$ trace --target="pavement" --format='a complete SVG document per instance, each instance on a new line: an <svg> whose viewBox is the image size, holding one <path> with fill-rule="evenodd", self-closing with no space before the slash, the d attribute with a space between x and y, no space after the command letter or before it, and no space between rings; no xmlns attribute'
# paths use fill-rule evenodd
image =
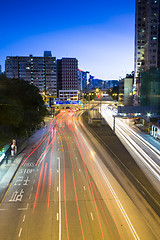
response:
<svg viewBox="0 0 160 240"><path fill-rule="evenodd" d="M10 157L8 160L8 163L6 163L6 161L3 162L0 167L0 204L2 200L10 185L10 184L22 162L27 153L29 154L32 149L35 148L46 134L48 130L49 125L49 121L50 123L52 119L51 117L46 117L45 120L46 125L40 129L35 132L32 136L25 141L24 142L19 153L19 154L16 155L14 159Z"/></svg>
<svg viewBox="0 0 160 240"><path fill-rule="evenodd" d="M48 130L49 122L51 122L52 118L50 117L46 117L45 119L46 127L44 127L36 131L30 138L25 141L19 154L18 153L14 160L13 161L10 157L8 160L8 164L7 165L5 161L1 164L0 169L0 202L1 202L15 175L20 165L27 153L29 154L31 150L37 146L43 137L44 137ZM153 145L159 149L160 143L159 145L159 141L157 141L150 136L142 132L141 136L147 140L147 141L152 142Z"/></svg>

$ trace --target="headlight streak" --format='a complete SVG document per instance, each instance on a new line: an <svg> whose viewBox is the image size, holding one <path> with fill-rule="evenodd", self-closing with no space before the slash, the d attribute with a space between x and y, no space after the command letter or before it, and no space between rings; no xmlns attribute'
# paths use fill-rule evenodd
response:
<svg viewBox="0 0 160 240"><path fill-rule="evenodd" d="M155 163L141 148L128 136L126 134L124 135L123 131L119 128L118 130L120 135L123 139L130 147L136 154L147 167L154 175L160 182L160 176L159 171L160 173L160 167L155 164ZM153 167L150 166L152 165Z"/></svg>
<svg viewBox="0 0 160 240"><path fill-rule="evenodd" d="M160 167L149 157L147 153L138 146L139 145L135 143L133 139L126 134L122 128L117 123L116 126L116 132L118 137L118 134L123 138L125 142L129 145L138 157L140 157L141 160L146 166L160 182ZM159 159L159 155L156 154L159 152L157 149L155 149L156 153L154 151L154 147L153 147L149 144L148 143L147 145L145 140L144 143L142 141L143 138L139 139L144 145L149 148L152 153L154 153ZM102 114L105 119L106 119L110 126L112 126L111 122L112 124L113 119L110 115L105 112L103 113ZM125 126L126 125L121 123L123 122L117 120L117 122L122 126L125 128L129 128ZM138 134L137 137L138 138L139 138ZM143 157L144 155L145 157L145 158ZM127 137L127 141L126 139ZM152 147L152 149L150 148Z"/></svg>
<svg viewBox="0 0 160 240"><path fill-rule="evenodd" d="M138 134L135 132L128 126L124 123L120 121L118 121L119 123L122 127L127 129L130 133L134 135L136 139L140 141L145 147L149 148L149 149L160 161L160 151L157 149L144 139Z"/></svg>
<svg viewBox="0 0 160 240"><path fill-rule="evenodd" d="M139 240L140 240L140 239L130 220L121 203L118 197L112 187L108 179L104 173L102 169L97 160L96 159L95 164L96 164L108 187L119 208L125 220L131 231L134 238L134 239ZM82 134L80 133L85 143L85 144L89 150L90 151L92 151L92 149L87 142ZM78 131L80 132L79 128Z"/></svg>

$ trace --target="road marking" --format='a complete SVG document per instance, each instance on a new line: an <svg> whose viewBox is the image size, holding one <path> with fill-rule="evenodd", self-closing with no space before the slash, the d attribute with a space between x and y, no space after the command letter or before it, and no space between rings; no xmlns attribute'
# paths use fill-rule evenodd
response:
<svg viewBox="0 0 160 240"><path fill-rule="evenodd" d="M59 173L59 170L57 170L57 173Z"/></svg>
<svg viewBox="0 0 160 240"><path fill-rule="evenodd" d="M33 186L32 185L31 192L33 190Z"/></svg>
<svg viewBox="0 0 160 240"><path fill-rule="evenodd" d="M129 227L133 235L134 239L140 240L140 239L130 220L120 201L113 188L104 172L98 162L97 160L96 164L105 181L109 189L117 204L117 205L119 208Z"/></svg>
<svg viewBox="0 0 160 240"><path fill-rule="evenodd" d="M57 187L57 193L59 191L59 187Z"/></svg>
<svg viewBox="0 0 160 240"><path fill-rule="evenodd" d="M35 163L26 163L25 162L24 167L34 167L35 165Z"/></svg>
<svg viewBox="0 0 160 240"><path fill-rule="evenodd" d="M57 213L57 222L59 219L59 213Z"/></svg>
<svg viewBox="0 0 160 240"><path fill-rule="evenodd" d="M26 215L24 215L23 219L23 223L25 221Z"/></svg>
<svg viewBox="0 0 160 240"><path fill-rule="evenodd" d="M84 186L83 185L84 191L86 191L86 187Z"/></svg>
<svg viewBox="0 0 160 240"><path fill-rule="evenodd" d="M16 189L15 193L14 191L11 198L9 201L10 202L15 202L20 201L21 202L23 197L24 191L22 188L20 192L19 193Z"/></svg>
<svg viewBox="0 0 160 240"><path fill-rule="evenodd" d="M25 180L24 178L24 184L22 185L28 185L29 180L30 181L28 176Z"/></svg>
<svg viewBox="0 0 160 240"><path fill-rule="evenodd" d="M94 220L92 212L91 213L92 222Z"/></svg>
<svg viewBox="0 0 160 240"><path fill-rule="evenodd" d="M21 236L22 229L22 227L19 232L18 238L19 237Z"/></svg>
<svg viewBox="0 0 160 240"><path fill-rule="evenodd" d="M30 193L29 200L31 198L31 194Z"/></svg>
<svg viewBox="0 0 160 240"><path fill-rule="evenodd" d="M61 193L60 178L60 158L57 158L59 165L58 163L59 170L58 168L59 172L59 240L61 240Z"/></svg>
<svg viewBox="0 0 160 240"><path fill-rule="evenodd" d="M79 169L79 173L81 170L82 169Z"/></svg>
<svg viewBox="0 0 160 240"><path fill-rule="evenodd" d="M0 211L4 211L9 209L0 209Z"/></svg>
<svg viewBox="0 0 160 240"><path fill-rule="evenodd" d="M29 204L28 202L26 208L18 208L18 210L23 211L23 210L27 210L29 205Z"/></svg>

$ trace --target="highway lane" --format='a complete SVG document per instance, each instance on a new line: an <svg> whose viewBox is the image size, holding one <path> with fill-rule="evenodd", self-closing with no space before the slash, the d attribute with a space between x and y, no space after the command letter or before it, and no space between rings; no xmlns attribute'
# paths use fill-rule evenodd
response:
<svg viewBox="0 0 160 240"><path fill-rule="evenodd" d="M148 232L147 228L143 225L147 221L152 229L153 235L155 234L155 239L159 238L160 231L159 228L160 220L158 216L153 211L145 200L143 196L141 196L135 188L133 184L129 181L117 165L113 163L113 161L107 153L101 146L92 136L87 130L79 118L76 124L82 126L80 131L84 137L85 136L86 140L86 144L89 144L89 148L91 153L94 158L97 165L101 173L102 174L97 176L99 177L95 177L94 180L98 186L102 185L97 181L100 177L104 187L106 184L106 177L110 176L110 172L116 178L118 182L121 186L116 186L114 188L120 197L120 201L122 201L122 205L129 210L127 210L127 213L133 212L129 216L132 220L133 226L137 226L141 233L139 233L140 239L153 239ZM122 185L124 190L132 201L132 203L129 202L124 192L121 190ZM94 175L94 170L90 169L90 162L87 166L91 172L92 178ZM101 197L103 195L105 200L104 190L103 192L99 186L98 188L101 193ZM115 184L114 179L111 178L111 183ZM115 195L109 187L113 196ZM160 203L157 202L157 203L160 209ZM137 217L135 213L138 213ZM142 228L144 232L141 232ZM129 203L129 208L127 207ZM105 163L105 166L102 164ZM146 228L146 232L144 229ZM84 133L83 131L84 128ZM86 135L87 132L87 137ZM138 227L137 225L138 222Z"/></svg>
<svg viewBox="0 0 160 240"><path fill-rule="evenodd" d="M16 175L0 207L0 226L2 239L35 239L104 239L106 238L113 239L112 234L116 239L120 239L118 232L111 217L108 212L107 208L103 215L110 217L109 227L107 228L102 216L101 222L98 212L98 206L95 202L101 199L100 195L96 187L94 186L96 193L96 201L94 195L90 193L90 188L84 176L82 162L77 166L76 162L80 156L72 134L69 135L68 126L66 130L62 127L66 124L61 118L52 132L52 127L45 140L38 149L26 158ZM88 173L89 180L92 177ZM68 120L70 125L71 119Z"/></svg>
<svg viewBox="0 0 160 240"><path fill-rule="evenodd" d="M158 192L160 193L159 180L160 182L160 150L145 140L145 139L132 129L120 119L116 118L115 123L116 121L115 127L116 131L115 129L117 135L130 153L144 172L146 173L148 177L154 185ZM107 106L102 105L100 110L102 114L102 115L106 120L110 126L112 129L113 127L113 111L110 110L105 107Z"/></svg>
<svg viewBox="0 0 160 240"><path fill-rule="evenodd" d="M70 222L69 226L73 226L73 230L79 226L82 232L78 234L76 229L76 235L73 234L73 238L72 236L71 239L77 239L78 235L82 239L120 239L114 223L107 210L104 205L103 209L103 213L99 214L100 210L98 212L99 205L102 200L99 194L97 189L96 196L94 195L93 186L91 185L92 179L90 175L84 165L81 159L81 155L74 142L76 138L73 139L73 136L65 132L65 128L62 127L64 135L62 135L62 140L64 137L66 144L64 142L64 152L67 152L66 146L68 149L71 161L69 164L72 164L66 168L69 170L71 167L72 171L72 177L73 184L72 188L73 192L70 191L71 185L70 174L70 170L66 177L66 181L70 183L66 184L66 194L67 204L71 205L71 209L69 212L68 218ZM75 227L75 221L73 218L73 206L75 214L77 209L78 216L77 214L77 220L80 220L78 225L78 221ZM72 120L69 118L66 123L72 132L73 131L72 126ZM110 218L109 225L109 229L106 225L105 220L102 216L107 216ZM69 188L67 192L67 185ZM116 232L112 235L112 232ZM98 204L98 200L100 201Z"/></svg>
<svg viewBox="0 0 160 240"><path fill-rule="evenodd" d="M81 127L73 113L69 112L65 112L58 115L50 125L48 133L38 146L25 158L14 179L0 207L0 227L1 239L32 239L48 239L96 239L132 239L156 239L156 234L148 227L140 213L135 207L121 187L111 174L102 163L94 148L91 149L89 138L86 140L82 134ZM136 225L137 229L133 226L130 217ZM124 207L129 211L129 217ZM143 226L143 232L138 228ZM125 202L124 206L120 201Z"/></svg>

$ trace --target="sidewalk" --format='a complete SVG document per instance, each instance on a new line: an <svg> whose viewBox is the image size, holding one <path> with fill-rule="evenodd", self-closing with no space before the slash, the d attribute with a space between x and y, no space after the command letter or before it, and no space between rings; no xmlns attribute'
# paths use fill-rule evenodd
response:
<svg viewBox="0 0 160 240"><path fill-rule="evenodd" d="M52 118L50 117L46 117L45 119L46 125L47 126L38 130L28 139L23 143L23 148L22 146L21 150L19 154L18 153L14 160L12 164L12 161L10 157L7 165L5 160L0 167L0 202L1 202L5 194L19 167L23 159L26 154L26 152L29 152L39 144L40 140L44 137L47 132L49 127L49 123L51 122Z"/></svg>

